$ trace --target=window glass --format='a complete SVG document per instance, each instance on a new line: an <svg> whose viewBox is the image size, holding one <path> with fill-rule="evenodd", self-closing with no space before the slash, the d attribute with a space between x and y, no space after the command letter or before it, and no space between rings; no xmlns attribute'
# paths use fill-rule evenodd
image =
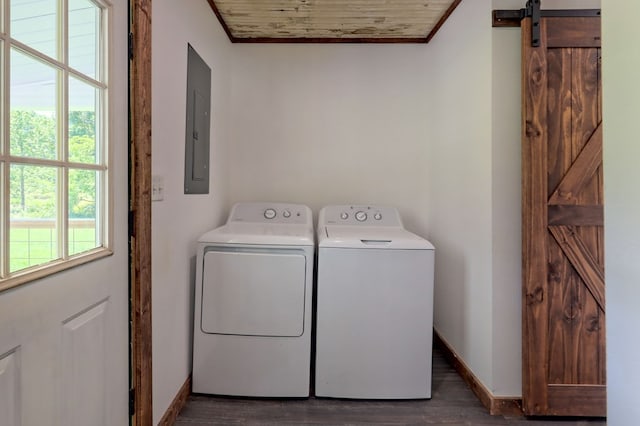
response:
<svg viewBox="0 0 640 426"><path fill-rule="evenodd" d="M94 163L98 160L96 150L96 144L97 90L92 86L74 78L70 78L69 85L68 133L69 139L69 161L73 162L88 163Z"/></svg>
<svg viewBox="0 0 640 426"><path fill-rule="evenodd" d="M69 65L73 68L92 78L97 78L96 70L99 69L98 62L98 58L99 10L94 3L89 0L68 0L69 14Z"/></svg>
<svg viewBox="0 0 640 426"><path fill-rule="evenodd" d="M0 0L0 118L0 209L0 290L109 254L109 240L105 234L110 222L107 187L109 176L106 140L108 118L105 94L108 90L102 70L108 66L108 53L104 49L105 32L104 19L109 5L98 0Z"/></svg>
<svg viewBox="0 0 640 426"><path fill-rule="evenodd" d="M58 209L58 169L53 167L45 167L21 164L12 164L10 170L10 246L9 250L10 258L10 273L27 267L44 263L59 258L57 213Z"/></svg>
<svg viewBox="0 0 640 426"><path fill-rule="evenodd" d="M69 192L68 196L69 202L68 231L69 251L69 255L77 254L101 246L97 224L98 190L97 185L98 181L97 177L98 173L94 171L71 169L69 172Z"/></svg>
<svg viewBox="0 0 640 426"><path fill-rule="evenodd" d="M59 29L58 24L59 20L58 15L58 1L54 0L10 0L10 31L11 37L48 56L58 59L58 35Z"/></svg>
<svg viewBox="0 0 640 426"><path fill-rule="evenodd" d="M48 159L53 159L57 157L57 122L58 118L57 105L58 90L57 85L57 71L53 68L13 48L11 52L10 121L10 153L15 156Z"/></svg>

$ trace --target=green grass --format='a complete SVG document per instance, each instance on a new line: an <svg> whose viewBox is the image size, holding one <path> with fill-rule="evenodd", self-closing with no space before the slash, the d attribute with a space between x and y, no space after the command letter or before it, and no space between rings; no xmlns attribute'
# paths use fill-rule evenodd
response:
<svg viewBox="0 0 640 426"><path fill-rule="evenodd" d="M58 254L57 239L57 234L55 229L40 228L12 228L10 230L10 247L9 251L10 259L10 272L14 272L32 266L42 264L62 257ZM69 238L69 254L72 255L95 248L97 244L95 240L95 229L91 228L71 228Z"/></svg>

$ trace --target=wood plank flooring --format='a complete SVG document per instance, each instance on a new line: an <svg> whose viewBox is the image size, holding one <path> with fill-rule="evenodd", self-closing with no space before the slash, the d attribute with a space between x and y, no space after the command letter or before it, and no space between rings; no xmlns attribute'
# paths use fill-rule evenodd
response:
<svg viewBox="0 0 640 426"><path fill-rule="evenodd" d="M202 395L191 395L176 422L176 426L215 425L342 425L471 425L475 426L504 425L531 426L535 425L554 426L601 426L606 424L605 419L530 419L523 417L513 417L491 416L481 404L438 349L434 349L432 400L395 401L341 400L312 398L301 400L230 398L213 397Z"/></svg>

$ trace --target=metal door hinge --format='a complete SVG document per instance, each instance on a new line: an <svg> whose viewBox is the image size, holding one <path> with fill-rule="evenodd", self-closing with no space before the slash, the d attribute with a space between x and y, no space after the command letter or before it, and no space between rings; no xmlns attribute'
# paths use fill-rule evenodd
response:
<svg viewBox="0 0 640 426"><path fill-rule="evenodd" d="M129 392L129 415L132 416L135 414L135 389L131 388Z"/></svg>
<svg viewBox="0 0 640 426"><path fill-rule="evenodd" d="M134 55L134 42L133 33L130 32L128 36L128 52L129 60L132 60Z"/></svg>

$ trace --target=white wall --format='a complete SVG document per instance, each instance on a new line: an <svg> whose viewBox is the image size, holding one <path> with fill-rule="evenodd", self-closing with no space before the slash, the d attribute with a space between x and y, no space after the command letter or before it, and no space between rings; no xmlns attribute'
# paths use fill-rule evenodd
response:
<svg viewBox="0 0 640 426"><path fill-rule="evenodd" d="M230 43L205 0L178 2L170 0L154 0L152 11L152 58L152 102L153 174L164 177L164 201L153 202L152 211L153 396L154 423L158 422L191 371L192 308L196 241L201 233L223 223L227 201L228 173L225 148L229 138L229 89ZM212 70L210 192L206 195L183 195L185 134L187 46L189 42Z"/></svg>
<svg viewBox="0 0 640 426"><path fill-rule="evenodd" d="M491 28L487 26L490 2L484 0L461 3L431 43L429 53L432 62L429 123L430 129L430 157L428 181L430 185L429 212L432 240L436 248L435 327L487 387L491 388L492 380L492 155Z"/></svg>
<svg viewBox="0 0 640 426"><path fill-rule="evenodd" d="M492 381L490 390L497 396L522 396L521 372L522 359L521 342L521 160L521 93L521 28L493 28L491 32L492 38L492 228L492 337ZM520 0L493 0L492 8L516 9L524 6Z"/></svg>
<svg viewBox="0 0 640 426"><path fill-rule="evenodd" d="M425 167L427 163L427 105L429 101L426 84L429 65L425 45L246 45L233 45L234 59L231 114L233 132L229 174L231 201L256 200L306 203L316 212L323 205L345 203L365 203L394 205L399 208L408 228L426 235L430 227L426 218L427 183Z"/></svg>
<svg viewBox="0 0 640 426"><path fill-rule="evenodd" d="M637 337L640 329L640 261L640 192L637 187L640 180L640 145L638 141L638 123L640 115L640 87L637 83L640 66L640 51L636 48L640 38L640 29L637 24L637 18L640 14L640 2L612 2L603 2L603 65L604 161L606 202L605 209L605 252L607 334L608 423L614 426L637 424L640 414L640 401L638 390L640 383L640 342Z"/></svg>

